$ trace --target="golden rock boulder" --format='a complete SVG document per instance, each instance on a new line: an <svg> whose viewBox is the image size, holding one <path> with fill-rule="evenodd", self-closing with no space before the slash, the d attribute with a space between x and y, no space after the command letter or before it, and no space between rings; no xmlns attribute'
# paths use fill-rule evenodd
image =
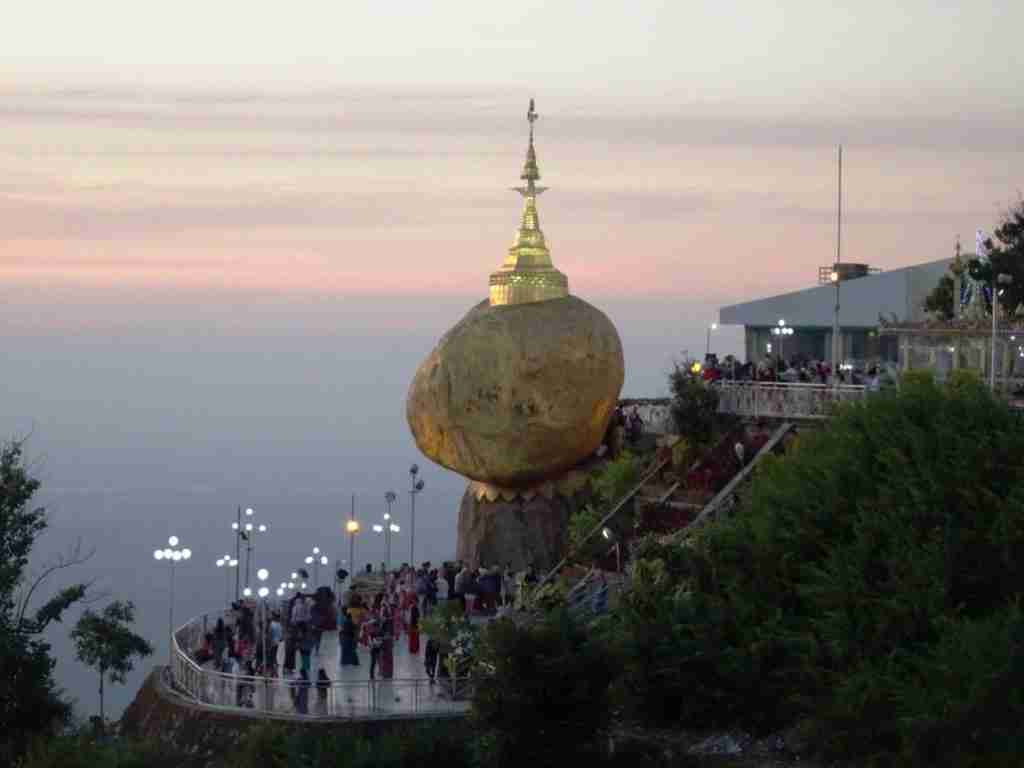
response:
<svg viewBox="0 0 1024 768"><path fill-rule="evenodd" d="M622 345L613 324L600 310L572 295L562 298L522 304L491 306L488 301L481 302L447 333L418 368L407 399L407 419L419 449L430 459L460 474L479 481L509 488L523 487L556 476L591 455L599 447L615 408L624 378Z"/></svg>

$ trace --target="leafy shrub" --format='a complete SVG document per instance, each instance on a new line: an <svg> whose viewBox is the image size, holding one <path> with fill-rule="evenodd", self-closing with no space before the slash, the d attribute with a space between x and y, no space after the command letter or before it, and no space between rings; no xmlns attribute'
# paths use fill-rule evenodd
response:
<svg viewBox="0 0 1024 768"><path fill-rule="evenodd" d="M607 540L591 533L608 511L639 482L641 475L641 461L629 451L622 451L617 458L602 465L592 478L592 501L570 516L567 531L568 550L573 561L590 564L607 553L609 546ZM624 534L632 528L634 521L634 506L631 501L618 513L610 524Z"/></svg>
<svg viewBox="0 0 1024 768"><path fill-rule="evenodd" d="M671 395L670 413L677 432L692 444L703 445L710 442L714 433L719 399L718 391L713 387L707 386L703 380L686 369L676 364L669 377L669 383Z"/></svg>

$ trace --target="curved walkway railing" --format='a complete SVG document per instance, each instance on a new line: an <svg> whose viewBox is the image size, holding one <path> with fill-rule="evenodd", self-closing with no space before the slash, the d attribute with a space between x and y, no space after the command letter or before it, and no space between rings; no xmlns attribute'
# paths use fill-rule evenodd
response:
<svg viewBox="0 0 1024 768"><path fill-rule="evenodd" d="M287 719L375 719L461 716L468 712L469 681L465 679L439 678L434 684L427 678L360 680L356 681L333 679L323 684L290 678L242 675L221 672L196 662L187 650L199 647L208 626L213 626L218 618L229 618L225 613L195 617L174 632L172 639L172 655L171 680L175 689L197 705L216 710Z"/></svg>
<svg viewBox="0 0 1024 768"><path fill-rule="evenodd" d="M869 390L863 385L835 385L810 383L718 380L715 385L719 390L719 412L755 417L827 419L834 404L863 399Z"/></svg>

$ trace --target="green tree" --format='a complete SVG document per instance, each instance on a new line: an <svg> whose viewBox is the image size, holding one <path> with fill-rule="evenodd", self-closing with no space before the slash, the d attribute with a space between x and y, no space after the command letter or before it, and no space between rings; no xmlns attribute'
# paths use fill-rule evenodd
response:
<svg viewBox="0 0 1024 768"><path fill-rule="evenodd" d="M542 617L540 623L521 627L509 619L496 620L486 627L478 654L479 668L487 672L477 677L473 701L473 717L490 749L491 764L499 768L528 765L537 768L564 765L566 755L600 757L603 752L598 736L608 724L610 717L608 693L616 664L606 645L597 641L587 629L573 620L565 606L561 605Z"/></svg>
<svg viewBox="0 0 1024 768"><path fill-rule="evenodd" d="M991 269L978 275L990 282L992 271L996 274L1005 273L1013 276L1013 283L1005 287L1005 294L1000 297L1000 303L1011 311L1024 301L1024 199L1004 214L1002 221L995 230L992 237L985 242Z"/></svg>
<svg viewBox="0 0 1024 768"><path fill-rule="evenodd" d="M82 554L80 545L46 564L35 575L28 571L29 555L37 538L47 526L45 509L30 507L31 501L39 486L39 481L30 476L22 461L23 446L19 440L0 444L0 764L12 765L33 738L67 722L71 708L62 698L52 676L55 661L42 634L52 622L59 622L67 608L84 598L88 584L77 584L61 589L36 609L32 608L34 598L50 577L87 559L91 553Z"/></svg>
<svg viewBox="0 0 1024 768"><path fill-rule="evenodd" d="M925 311L929 312L946 321L952 320L954 316L954 279L948 275L943 275L934 289L925 299L922 305Z"/></svg>
<svg viewBox="0 0 1024 768"><path fill-rule="evenodd" d="M104 683L107 678L112 684L125 682L127 673L134 669L134 658L141 660L153 653L153 648L145 639L133 632L130 627L134 622L134 607L132 602L114 601L105 607L100 614L89 609L84 612L70 635L75 644L77 658L83 663L99 671L100 722L104 723Z"/></svg>
<svg viewBox="0 0 1024 768"><path fill-rule="evenodd" d="M714 434L719 398L718 391L705 383L699 375L686 368L676 364L669 377L671 397L670 413L678 434L682 435L690 443L696 445L705 445L711 441Z"/></svg>

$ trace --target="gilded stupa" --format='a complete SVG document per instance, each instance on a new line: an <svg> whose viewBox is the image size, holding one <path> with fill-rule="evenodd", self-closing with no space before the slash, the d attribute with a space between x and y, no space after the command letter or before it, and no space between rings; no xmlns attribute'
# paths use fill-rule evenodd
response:
<svg viewBox="0 0 1024 768"><path fill-rule="evenodd" d="M545 188L536 185L540 178L533 133L537 116L532 98L528 112L529 141L521 177L525 185L515 188L525 200L519 229L501 267L489 276L489 296L446 333L418 369L410 387L406 408L407 420L418 447L430 459L465 476L513 495L560 477L595 452L602 441L623 384L624 367L621 343L613 324L600 310L569 293L567 277L553 266L539 221L536 198Z"/></svg>
<svg viewBox="0 0 1024 768"><path fill-rule="evenodd" d="M531 98L527 115L529 126L529 142L521 178L526 185L512 188L524 197L524 207L520 227L501 267L490 275L489 288L491 306L528 303L565 297L569 295L567 277L554 267L540 225L536 199L547 188L536 185L540 175L534 143L534 124L538 116Z"/></svg>

